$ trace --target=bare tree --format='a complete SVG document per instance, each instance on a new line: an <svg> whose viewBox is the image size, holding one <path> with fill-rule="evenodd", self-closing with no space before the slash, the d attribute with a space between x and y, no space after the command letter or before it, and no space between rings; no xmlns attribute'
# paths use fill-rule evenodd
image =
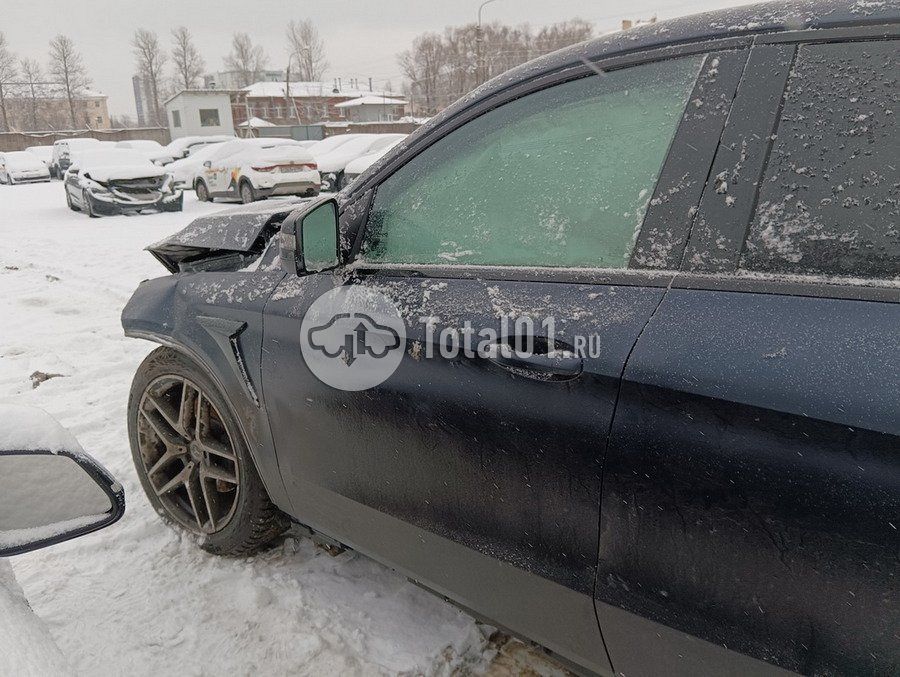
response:
<svg viewBox="0 0 900 677"><path fill-rule="evenodd" d="M315 82L320 81L329 64L325 56L324 42L320 36L316 27L309 19L298 21L291 21L287 30L287 35L290 55L296 56L298 67L298 77L299 81Z"/></svg>
<svg viewBox="0 0 900 677"><path fill-rule="evenodd" d="M30 130L32 131L40 129L38 118L37 90L43 79L43 75L40 63L36 59L23 58L21 61L21 71L24 83L28 86L30 102Z"/></svg>
<svg viewBox="0 0 900 677"><path fill-rule="evenodd" d="M195 87L205 68L205 62L199 52L194 45L190 31L183 25L172 30L173 47L171 55L175 70L175 80L176 88L185 89L191 89Z"/></svg>
<svg viewBox="0 0 900 677"><path fill-rule="evenodd" d="M528 25L514 27L495 22L482 27L484 68L478 68L477 28L474 24L446 28L443 35L428 33L418 36L410 49L400 54L398 58L402 71L408 80L403 89L411 100L427 115L433 114L481 84L484 79L493 77L537 56L590 38L593 31L591 24L581 19L568 21L543 27L535 33Z"/></svg>
<svg viewBox="0 0 900 677"><path fill-rule="evenodd" d="M571 20L554 24L541 28L533 38L532 43L536 55L544 54L590 39L593 34L593 25L579 17Z"/></svg>
<svg viewBox="0 0 900 677"><path fill-rule="evenodd" d="M59 34L50 41L49 72L63 89L68 102L70 121L72 128L78 127L74 101L77 95L89 86L91 82L89 78L81 56L76 50L74 43L69 37Z"/></svg>
<svg viewBox="0 0 900 677"><path fill-rule="evenodd" d="M412 48L401 54L398 60L403 74L409 79L411 92L418 95L424 108L424 112L428 115L434 114L439 107L438 96L443 85L442 80L446 64L446 51L441 36L433 33L425 33L414 40Z"/></svg>
<svg viewBox="0 0 900 677"><path fill-rule="evenodd" d="M265 68L268 62L268 58L261 46L253 44L249 35L245 33L234 33L232 40L232 49L224 61L227 69L236 73L239 86L243 88L249 86L258 80L261 73Z"/></svg>
<svg viewBox="0 0 900 677"><path fill-rule="evenodd" d="M0 31L0 116L2 116L3 126L3 131L11 131L7 106L6 96L10 82L17 76L16 57L9 49L4 33Z"/></svg>
<svg viewBox="0 0 900 677"><path fill-rule="evenodd" d="M134 33L131 43L138 73L143 79L148 90L150 109L154 123L158 126L163 126L165 119L160 105L160 101L163 95L164 83L163 69L167 60L165 52L161 49L157 35L153 32L145 29L139 29Z"/></svg>

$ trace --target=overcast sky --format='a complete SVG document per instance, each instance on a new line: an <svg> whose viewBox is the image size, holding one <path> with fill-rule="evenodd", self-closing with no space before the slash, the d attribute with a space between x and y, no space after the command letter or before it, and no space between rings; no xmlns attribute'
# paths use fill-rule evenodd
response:
<svg viewBox="0 0 900 677"><path fill-rule="evenodd" d="M189 27L210 71L221 70L233 31L246 31L266 49L271 69L286 67L285 28L289 20L310 18L318 27L325 42L329 67L326 79L355 77L364 82L371 76L378 88L390 79L396 91L402 80L395 55L407 48L415 36L424 31L442 31L445 26L474 22L480 0L322 0L313 3L281 0L0 0L0 26L16 54L46 61L47 43L58 32L72 37L83 56L95 88L109 96L110 113L135 115L131 83L134 67L129 40L137 27L156 31L168 46L170 29L181 24ZM594 22L596 33L616 29L623 18L645 18L655 13L662 19L703 10L745 4L744 0L555 0L496 0L482 10L485 23L496 20L512 24L528 23L537 26L577 17Z"/></svg>

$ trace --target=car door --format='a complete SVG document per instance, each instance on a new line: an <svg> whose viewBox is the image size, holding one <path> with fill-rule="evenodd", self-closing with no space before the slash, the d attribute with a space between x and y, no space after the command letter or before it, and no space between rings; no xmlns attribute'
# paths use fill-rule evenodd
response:
<svg viewBox="0 0 900 677"><path fill-rule="evenodd" d="M596 607L613 664L625 674L768 674L788 670L805 674L894 674L900 667L900 605L896 587L900 493L900 288L900 240L897 233L896 149L900 146L896 118L898 41L865 39L879 28L855 29L855 42L845 42L847 30L816 33L815 42L794 44L760 38L750 58L686 248L685 265L635 346L626 368L604 468Z"/></svg>
<svg viewBox="0 0 900 677"><path fill-rule="evenodd" d="M592 67L580 66L553 80L472 111L467 123L407 151L373 190L360 190L343 209L342 222L348 238L361 223L357 258L348 269L285 279L267 304L264 316L263 395L282 473L297 519L384 562L478 614L541 643L556 654L602 673L612 672L593 610L601 477L606 442L627 354L663 297L672 272L634 269L637 251L664 263L653 234L641 228L656 186L661 195L688 195L702 187L718 134L697 135L697 129L721 130L734 89L746 54L738 50L717 55L688 54L598 75ZM406 325L405 351L395 371L375 387L347 392L316 379L301 354L301 325L314 300L334 289L349 286L385 296ZM494 344L531 336L535 346L523 356L505 354L495 345L482 352L455 350L470 336L492 335ZM699 91L711 97L702 115L684 110ZM667 196L650 209L655 219L672 204Z"/></svg>

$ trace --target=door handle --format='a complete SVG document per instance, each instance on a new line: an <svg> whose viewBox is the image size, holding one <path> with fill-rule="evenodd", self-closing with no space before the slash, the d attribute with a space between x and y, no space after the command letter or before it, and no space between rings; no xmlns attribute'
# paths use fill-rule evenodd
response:
<svg viewBox="0 0 900 677"><path fill-rule="evenodd" d="M551 380L557 381L577 378L583 371L583 359L579 357L572 347L558 341L551 347L547 338L535 338L533 353L516 352L508 342L495 342L488 347L486 358L492 362L503 368L526 377L544 381Z"/></svg>

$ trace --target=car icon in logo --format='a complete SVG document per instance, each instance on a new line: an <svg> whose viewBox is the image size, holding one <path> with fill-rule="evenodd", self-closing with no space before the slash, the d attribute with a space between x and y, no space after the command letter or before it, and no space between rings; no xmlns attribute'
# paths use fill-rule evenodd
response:
<svg viewBox="0 0 900 677"><path fill-rule="evenodd" d="M377 359L383 358L402 344L399 333L391 327L378 322L367 313L337 313L326 324L309 328L307 339L310 347L331 358L340 358L348 366L352 365L358 357L367 355Z"/></svg>
<svg viewBox="0 0 900 677"><path fill-rule="evenodd" d="M330 387L348 391L358 391L376 387L388 379L400 365L405 354L407 337L405 323L394 301L379 290L363 285L342 285L324 293L313 302L304 314L300 330L300 342L303 359L314 376Z"/></svg>

